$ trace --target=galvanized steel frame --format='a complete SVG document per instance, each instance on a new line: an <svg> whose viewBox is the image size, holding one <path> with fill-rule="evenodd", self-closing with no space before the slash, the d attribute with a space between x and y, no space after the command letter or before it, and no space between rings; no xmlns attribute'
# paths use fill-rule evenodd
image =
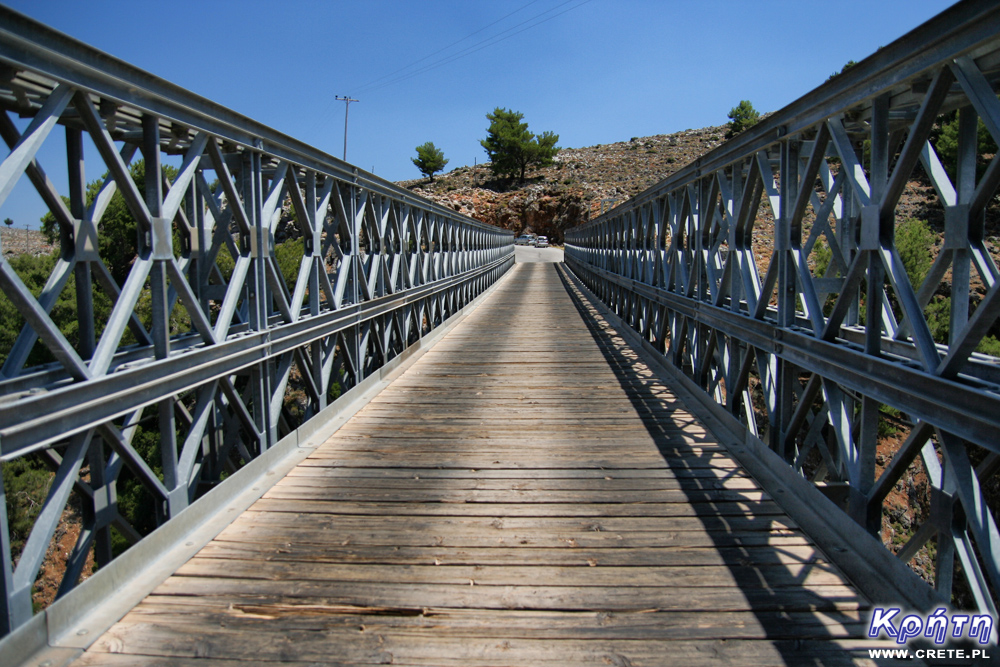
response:
<svg viewBox="0 0 1000 667"><path fill-rule="evenodd" d="M56 470L51 490L16 566L12 564L6 512L0 512L0 636L32 617L32 585L72 492L82 500L83 530L69 562L60 595L75 587L91 549L101 566L111 559L110 527L135 541L141 537L118 512L116 484L125 467L155 496L158 524L167 521L230 472L269 449L299 424L286 409L286 390L294 370L308 399L302 422L321 411L340 391L353 387L482 293L513 265L513 234L461 215L67 37L0 6L0 132L10 151L0 165L0 207L25 173L57 221L61 238L59 259L42 293L35 297L0 254L0 287L27 322L0 370L0 452L4 461L37 452ZM98 252L98 227L114 193L120 192L137 222L139 252L123 285L117 284ZM293 208L305 250L296 282L289 288L276 262L274 233L285 204ZM56 126L63 126L70 184L66 205L36 156ZM71 345L51 318L52 307L72 276L76 279L79 344ZM153 420L161 434L161 475L131 445L142 420ZM108 322L94 322L94 283L115 303ZM97 197L86 202L85 168L108 175ZM26 364L38 339L57 361L41 367ZM145 160L146 190L140 193L128 172L137 156ZM173 183L161 175L161 163L169 154L183 158ZM170 328L181 303L191 324L183 332ZM136 312L140 298L152 305L149 327ZM220 253L232 259L233 271L227 278L216 264ZM100 159L85 165L85 137L95 146ZM32 119L22 131L10 114ZM127 330L136 343L122 345Z"/></svg>
<svg viewBox="0 0 1000 667"><path fill-rule="evenodd" d="M815 482L873 536L881 532L883 501L918 455L931 482L931 513L897 556L907 563L929 539L937 537L936 584L938 599L949 600L958 563L979 610L997 616L996 591L1000 591L1000 534L981 489L1000 470L1000 375L997 358L973 352L1000 315L1000 271L984 235L984 211L1000 185L1000 158L994 157L980 179L976 173L976 127L978 118L1000 143L1000 10L995 3L969 0L955 6L626 203L566 234L566 262L575 274L625 322L718 405L802 475ZM894 242L898 199L919 164L944 206L944 244L924 282L911 285ZM910 424L908 437L879 475L876 464L879 406L898 408ZM957 109L960 117L958 169L953 182L928 138L937 115ZM949 344L935 344L923 311L950 269L953 302L966 307L952 308ZM816 275L808 258L821 237L833 255L825 275ZM969 287L974 269L986 291L977 304Z"/></svg>

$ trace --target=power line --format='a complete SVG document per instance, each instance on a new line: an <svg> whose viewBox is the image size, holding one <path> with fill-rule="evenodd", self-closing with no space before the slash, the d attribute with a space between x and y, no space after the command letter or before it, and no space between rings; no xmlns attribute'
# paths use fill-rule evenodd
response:
<svg viewBox="0 0 1000 667"><path fill-rule="evenodd" d="M584 0L578 4L543 19L505 36L505 34L531 21L574 1L575 0L566 0L561 3L485 40L466 48L457 53L434 62L416 71L390 80L378 85L370 85L364 89L368 91L377 90L389 85L403 81L418 75L432 70L493 45L497 44L525 31L587 4L590 0Z"/></svg>
<svg viewBox="0 0 1000 667"><path fill-rule="evenodd" d="M528 7L538 2L540 0L531 0L531 1L498 19L467 35L403 67L375 79L367 82L355 90L363 90L385 79L410 68L460 43L498 23Z"/></svg>

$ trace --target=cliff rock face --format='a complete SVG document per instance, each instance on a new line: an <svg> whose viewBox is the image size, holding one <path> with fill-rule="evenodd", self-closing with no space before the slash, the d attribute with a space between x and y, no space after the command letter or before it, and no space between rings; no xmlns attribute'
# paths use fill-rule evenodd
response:
<svg viewBox="0 0 1000 667"><path fill-rule="evenodd" d="M561 150L552 166L530 172L524 184L512 184L494 181L488 164L458 168L429 182L423 179L399 182L403 187L466 215L519 233L530 232L547 236L555 243L562 243L564 230L577 225L641 192L721 143L727 127L720 126L641 138L634 137L628 141L583 148Z"/></svg>
<svg viewBox="0 0 1000 667"><path fill-rule="evenodd" d="M589 199L583 190L559 185L536 184L510 192L500 193L482 188L465 187L451 192L441 193L414 188L414 192L471 217L518 233L531 232L547 236L554 242L562 242L563 230L577 225L589 219L590 211Z"/></svg>

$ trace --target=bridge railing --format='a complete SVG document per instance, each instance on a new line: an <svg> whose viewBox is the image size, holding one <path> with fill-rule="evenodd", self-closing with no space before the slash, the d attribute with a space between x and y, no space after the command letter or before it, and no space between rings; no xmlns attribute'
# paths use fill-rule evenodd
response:
<svg viewBox="0 0 1000 667"><path fill-rule="evenodd" d="M621 206L566 234L566 264L657 354L699 391L707 406L764 447L769 465L776 461L816 484L847 514L933 582L939 599L977 608L996 617L996 594L1000 589L1000 537L996 525L1000 461L1000 273L997 269L1000 163L985 135L1000 143L1000 8L992 2L962 2L752 127ZM905 190L925 192L924 210L904 209L899 203ZM909 217L927 218L931 232L921 223L906 222Z"/></svg>
<svg viewBox="0 0 1000 667"><path fill-rule="evenodd" d="M6 512L0 514L0 636L30 620L34 582L65 511L80 513L79 536L68 557L59 595L73 588L92 563L103 568L123 544L139 541L145 528L163 524L241 467L262 454L342 397L497 281L513 263L513 234L462 216L0 6L0 134L10 149L0 165L0 210L24 174L48 208L58 256L34 261L0 254L3 318L17 319L16 338L3 343L0 377L0 450L5 463L26 458L55 472L31 530L13 545ZM69 188L61 193L45 170L67 170Z"/></svg>

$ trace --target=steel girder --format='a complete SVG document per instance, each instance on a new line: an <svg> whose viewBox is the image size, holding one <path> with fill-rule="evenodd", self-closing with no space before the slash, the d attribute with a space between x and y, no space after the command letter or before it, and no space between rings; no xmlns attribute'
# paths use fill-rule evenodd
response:
<svg viewBox="0 0 1000 667"><path fill-rule="evenodd" d="M46 500L14 568L6 512L0 513L1 636L32 618L32 586L72 492L82 503L83 526L59 594L75 586L92 549L100 566L111 560L111 528L133 542L141 537L118 510L118 485L124 470L152 496L157 524L167 521L221 479L261 453L481 294L513 265L513 235L423 199L344 162L90 48L0 6L0 133L10 150L0 165L0 207L25 173L53 214L60 234L59 256L41 293L32 292L4 256L0 255L0 287L25 322L0 371L0 453L4 462L30 454L42 457L56 473ZM119 192L137 224L137 253L120 285L101 257L98 232L114 195ZM277 262L275 232L284 210L293 215L304 252L295 274ZM44 144L63 149L69 166L69 192L58 193L37 157ZM52 311L69 284L75 284L76 341L67 340ZM159 433L153 459L135 445L141 434ZM102 186L88 198L84 166L93 174L106 173ZM144 160L145 188L138 188L129 170L139 156ZM160 169L168 155L181 162L172 183ZM98 295L112 304L105 319L96 315ZM41 364L30 360L40 349L53 361ZM31 121L21 130L12 113Z"/></svg>
<svg viewBox="0 0 1000 667"><path fill-rule="evenodd" d="M935 587L947 599L953 595L953 575L961 570L962 589L980 610L997 616L994 592L1000 590L1000 533L982 488L995 482L1000 460L1000 359L974 351L1000 317L1000 285L996 246L986 237L985 216L1000 183L1000 159L992 156L984 173L977 174L977 121L1000 142L1000 9L992 1L960 3L616 209L566 233L566 264L623 320L752 435L762 440L800 474L818 484L874 536L884 532L883 504L888 494L917 470L911 465L919 458L930 485L930 510L897 555L906 563L936 536ZM900 196L914 181L930 184L939 199L944 240L926 277L915 284L907 274L895 240ZM939 115L957 110L960 121L955 176L945 169L930 137ZM937 293L951 293L950 338L944 345L932 337L927 307ZM889 443L879 426L893 428L902 442ZM822 274L816 268L822 252L828 257Z"/></svg>

